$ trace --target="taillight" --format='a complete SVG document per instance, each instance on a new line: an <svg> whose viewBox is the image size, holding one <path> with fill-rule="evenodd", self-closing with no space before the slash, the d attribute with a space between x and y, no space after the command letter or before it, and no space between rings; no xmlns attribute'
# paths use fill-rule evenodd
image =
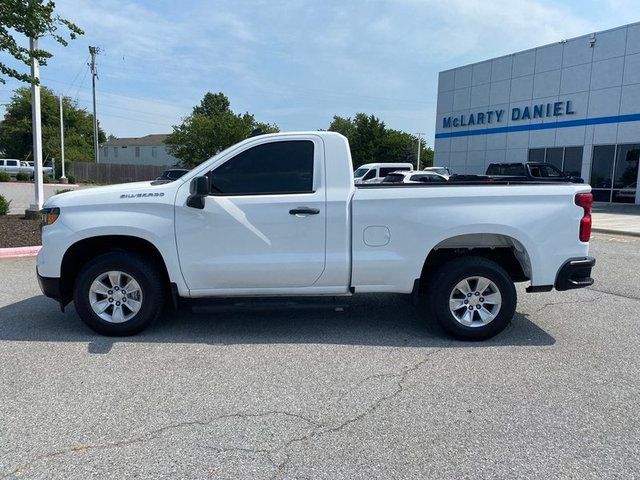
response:
<svg viewBox="0 0 640 480"><path fill-rule="evenodd" d="M581 242L588 242L590 238L592 226L592 219L591 214L593 201L593 197L591 193L578 193L575 197L575 204L583 208L584 211L582 219L580 221L579 238Z"/></svg>

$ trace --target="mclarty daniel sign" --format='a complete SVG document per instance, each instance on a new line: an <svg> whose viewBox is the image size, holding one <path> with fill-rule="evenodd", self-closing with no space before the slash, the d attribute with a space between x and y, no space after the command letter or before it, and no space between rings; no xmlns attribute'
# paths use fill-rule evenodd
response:
<svg viewBox="0 0 640 480"><path fill-rule="evenodd" d="M454 128L478 125L498 124L506 122L509 117L514 122L516 121L529 120L538 118L559 117L575 114L571 100L544 103L511 108L508 118L506 109L480 111L468 114L463 114L456 116L447 116L443 117L442 128Z"/></svg>

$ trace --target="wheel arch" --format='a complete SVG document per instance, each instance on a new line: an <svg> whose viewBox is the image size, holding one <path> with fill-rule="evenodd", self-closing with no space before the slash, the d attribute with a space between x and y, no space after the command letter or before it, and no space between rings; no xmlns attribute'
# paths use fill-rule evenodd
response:
<svg viewBox="0 0 640 480"><path fill-rule="evenodd" d="M151 242L140 237L129 235L100 235L82 239L71 245L66 251L61 262L60 283L60 291L61 295L60 302L63 307L69 303L72 299L76 279L83 266L92 259L104 253L118 251L124 251L136 254L147 260L157 267L163 279L168 294L173 296L168 269L164 258L156 246Z"/></svg>
<svg viewBox="0 0 640 480"><path fill-rule="evenodd" d="M514 282L522 282L532 279L532 262L529 252L521 242L509 235L498 233L472 233L456 235L445 239L436 244L428 253L422 267L420 281L422 285L427 284L430 276L434 274L440 266L452 259L467 256L480 256L495 262L504 268Z"/></svg>

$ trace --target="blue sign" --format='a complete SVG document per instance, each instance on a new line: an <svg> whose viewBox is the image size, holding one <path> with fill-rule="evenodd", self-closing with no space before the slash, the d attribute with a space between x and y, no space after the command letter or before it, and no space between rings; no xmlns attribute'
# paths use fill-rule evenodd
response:
<svg viewBox="0 0 640 480"><path fill-rule="evenodd" d="M575 114L571 100L549 103L537 104L532 106L516 107L512 107L510 114L511 121L516 121L550 117L558 117ZM442 128L454 128L477 125L500 123L505 120L505 109L498 110L490 110L456 116L443 117Z"/></svg>

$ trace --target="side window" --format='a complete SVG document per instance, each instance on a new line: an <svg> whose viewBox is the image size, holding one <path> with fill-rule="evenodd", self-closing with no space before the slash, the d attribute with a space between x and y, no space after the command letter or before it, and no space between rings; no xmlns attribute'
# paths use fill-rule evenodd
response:
<svg viewBox="0 0 640 480"><path fill-rule="evenodd" d="M7 166L18 166L18 161L16 160L7 160L6 162Z"/></svg>
<svg viewBox="0 0 640 480"><path fill-rule="evenodd" d="M313 192L314 143L305 139L304 141L286 141L266 143L249 149L232 158L211 172L211 190L212 194L237 195L303 193L309 193Z"/></svg>
<svg viewBox="0 0 640 480"><path fill-rule="evenodd" d="M372 169L367 172L367 173L363 178L362 180L369 180L375 178L376 174L376 169Z"/></svg>

